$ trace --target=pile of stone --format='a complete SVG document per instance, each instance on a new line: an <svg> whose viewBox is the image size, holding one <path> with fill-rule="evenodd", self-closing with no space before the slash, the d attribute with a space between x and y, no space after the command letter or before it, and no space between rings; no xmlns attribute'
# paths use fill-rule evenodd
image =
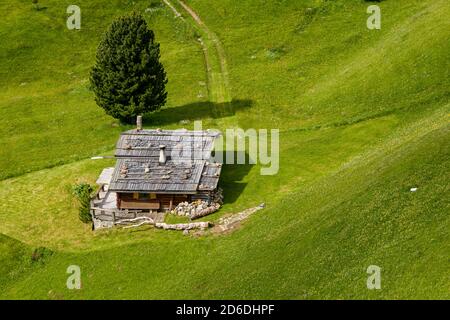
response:
<svg viewBox="0 0 450 320"><path fill-rule="evenodd" d="M202 201L202 204L198 207L196 208L200 208L202 209L197 209L192 212L190 216L191 219L196 219L210 214L213 213L219 209L221 205L218 203L213 202L209 206L206 202L206 207L204 201Z"/></svg>
<svg viewBox="0 0 450 320"><path fill-rule="evenodd" d="M171 214L182 216L186 216L191 219L195 219L212 213L218 210L221 206L219 203L213 202L209 205L208 202L201 200L197 200L190 203L186 201L187 202L182 202L177 205L171 212Z"/></svg>
<svg viewBox="0 0 450 320"><path fill-rule="evenodd" d="M147 224L155 226L156 228L160 228L166 230L179 230L184 231L184 234L189 234L189 230L198 229L203 230L203 231L213 225L211 222L197 222L174 224L169 224L162 222L155 222L152 218L146 217L139 217L132 219L123 219L117 222L116 221L116 225L123 225L121 224L127 225L122 228L133 228L141 226ZM136 224L129 225L129 223L134 223Z"/></svg>
<svg viewBox="0 0 450 320"><path fill-rule="evenodd" d="M156 222L155 227L164 229L165 230L186 230L199 229L203 230L209 228L211 224L210 222L196 222L196 223L176 224L157 223Z"/></svg>
<svg viewBox="0 0 450 320"><path fill-rule="evenodd" d="M251 215L256 212L265 208L265 204L262 202L259 206L247 209L243 211L229 216L223 217L219 219L219 223L217 226L221 231L225 231L234 228L235 225L241 221L248 218Z"/></svg>
<svg viewBox="0 0 450 320"><path fill-rule="evenodd" d="M199 199L189 203L187 201L179 203L170 213L175 215L188 217L191 219L196 219L210 214L216 211L220 208L223 203L223 191L219 188L215 193L211 195L211 202L209 203L206 201Z"/></svg>
<svg viewBox="0 0 450 320"><path fill-rule="evenodd" d="M114 223L111 221L107 221L94 218L93 219L93 229L95 230L105 228L110 228L114 226Z"/></svg>
<svg viewBox="0 0 450 320"><path fill-rule="evenodd" d="M185 201L180 203L172 210L169 212L172 214L180 216L190 216L192 210L194 210L194 208L193 204L188 203L190 202Z"/></svg>

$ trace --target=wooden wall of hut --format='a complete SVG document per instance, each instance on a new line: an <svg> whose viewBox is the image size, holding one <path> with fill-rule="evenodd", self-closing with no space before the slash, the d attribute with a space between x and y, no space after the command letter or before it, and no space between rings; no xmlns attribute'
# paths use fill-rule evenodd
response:
<svg viewBox="0 0 450 320"><path fill-rule="evenodd" d="M153 194L131 193L117 193L117 207L121 209L148 209L161 210L165 211L170 210L177 206L179 203L187 201L188 202L192 201L192 197L195 195L165 194Z"/></svg>

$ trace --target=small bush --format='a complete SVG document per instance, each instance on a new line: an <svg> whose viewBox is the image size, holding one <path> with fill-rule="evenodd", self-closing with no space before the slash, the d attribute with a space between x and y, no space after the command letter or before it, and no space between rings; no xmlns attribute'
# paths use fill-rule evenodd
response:
<svg viewBox="0 0 450 320"><path fill-rule="evenodd" d="M92 218L90 212L90 207L91 193L92 193L94 189L90 184L85 183L81 183L74 186L73 187L73 193L76 197L78 200L80 205L79 208L79 219L84 223L88 223L92 222Z"/></svg>
<svg viewBox="0 0 450 320"><path fill-rule="evenodd" d="M34 249L31 256L31 260L33 263L37 262L41 262L43 263L47 257L50 257L53 253L54 252L49 249L44 247L39 247Z"/></svg>

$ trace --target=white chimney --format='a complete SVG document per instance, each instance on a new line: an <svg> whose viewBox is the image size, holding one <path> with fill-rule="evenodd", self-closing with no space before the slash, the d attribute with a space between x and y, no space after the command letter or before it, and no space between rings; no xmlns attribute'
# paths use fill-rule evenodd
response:
<svg viewBox="0 0 450 320"><path fill-rule="evenodd" d="M142 130L142 116L137 116L137 120L136 122L137 128L135 128L139 131Z"/></svg>
<svg viewBox="0 0 450 320"><path fill-rule="evenodd" d="M159 161L159 165L160 163L161 165L166 163L166 162L165 145L161 145L159 146L160 148Z"/></svg>

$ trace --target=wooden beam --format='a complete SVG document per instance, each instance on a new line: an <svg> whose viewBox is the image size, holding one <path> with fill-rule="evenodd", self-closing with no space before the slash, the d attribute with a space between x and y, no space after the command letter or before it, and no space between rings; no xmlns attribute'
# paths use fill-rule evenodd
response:
<svg viewBox="0 0 450 320"><path fill-rule="evenodd" d="M170 200L169 211L171 211L173 207L173 205L174 195L172 195Z"/></svg>

